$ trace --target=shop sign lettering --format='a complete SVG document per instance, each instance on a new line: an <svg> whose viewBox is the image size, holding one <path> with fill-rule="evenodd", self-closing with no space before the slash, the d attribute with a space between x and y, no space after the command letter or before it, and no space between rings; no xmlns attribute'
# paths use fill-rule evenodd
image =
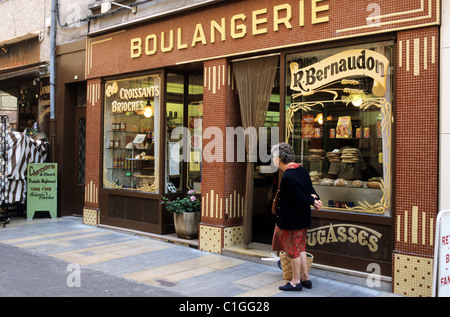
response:
<svg viewBox="0 0 450 317"><path fill-rule="evenodd" d="M382 236L382 234L372 229L360 225L350 224L334 224L330 223L329 225L308 229L307 238L308 246L313 247L317 245L346 243L357 244L363 247L367 247L371 253L377 252L379 248L378 243Z"/></svg>
<svg viewBox="0 0 450 317"><path fill-rule="evenodd" d="M119 88L117 82L113 82L106 86L106 97L114 97L118 99L111 102L112 113L119 113L133 111L142 111L144 108L148 99L151 98L158 97L160 94L160 87L156 85L152 86L133 88ZM141 100L135 100L137 99L143 99Z"/></svg>
<svg viewBox="0 0 450 317"><path fill-rule="evenodd" d="M356 50L348 50L334 55L312 65L300 69L297 62L290 63L291 77L291 89L300 92L301 95L311 95L319 88L330 83L352 76L367 76L374 79L374 84L372 89L372 93L377 96L384 96L386 89L386 77L389 65L388 59L383 55L374 51L368 50L354 49Z"/></svg>
<svg viewBox="0 0 450 317"><path fill-rule="evenodd" d="M326 0L300 0L297 9L288 3L277 5L269 9L263 8L246 13L239 13L235 14L229 19L222 17L216 20L212 20L206 25L201 23L193 24L189 35L186 31L188 27L172 29L156 33L149 34L144 37L140 37L132 38L130 42L130 56L132 59L141 57L143 55L150 56L158 52L167 53L173 51L174 49L181 50L200 45L214 44L218 40L225 43L228 37L235 40L243 38L248 35L257 36L271 32L278 32L281 27L288 29L305 26L305 20L310 22L312 25L329 22L328 12L330 8ZM310 13L308 21L305 17L308 8ZM294 9L298 11L298 15L294 15ZM293 16L297 16L296 20Z"/></svg>

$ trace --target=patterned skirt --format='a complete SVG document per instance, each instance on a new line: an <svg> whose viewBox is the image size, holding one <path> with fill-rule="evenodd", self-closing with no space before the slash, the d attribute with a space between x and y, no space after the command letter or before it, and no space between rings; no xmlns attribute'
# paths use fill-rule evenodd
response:
<svg viewBox="0 0 450 317"><path fill-rule="evenodd" d="M300 252L305 252L306 242L307 228L302 229L298 230L287 230L281 229L276 225L273 237L272 246L272 251L285 251L289 258L297 258L300 256Z"/></svg>

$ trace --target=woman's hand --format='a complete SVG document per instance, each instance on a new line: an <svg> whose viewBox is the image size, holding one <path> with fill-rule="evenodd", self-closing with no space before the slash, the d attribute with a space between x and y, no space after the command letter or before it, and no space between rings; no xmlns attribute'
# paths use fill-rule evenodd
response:
<svg viewBox="0 0 450 317"><path fill-rule="evenodd" d="M320 210L322 206L322 204L321 200L319 200L317 195L313 194L310 195L314 198L314 206L315 210Z"/></svg>

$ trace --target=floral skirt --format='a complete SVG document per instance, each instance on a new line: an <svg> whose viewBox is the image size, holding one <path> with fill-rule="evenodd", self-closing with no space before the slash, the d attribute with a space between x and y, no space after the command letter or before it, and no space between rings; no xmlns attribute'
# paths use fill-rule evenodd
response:
<svg viewBox="0 0 450 317"><path fill-rule="evenodd" d="M272 246L272 251L283 251L287 254L289 258L297 258L300 256L300 252L305 252L306 242L307 228L302 229L298 230L287 230L281 229L276 225L273 237Z"/></svg>

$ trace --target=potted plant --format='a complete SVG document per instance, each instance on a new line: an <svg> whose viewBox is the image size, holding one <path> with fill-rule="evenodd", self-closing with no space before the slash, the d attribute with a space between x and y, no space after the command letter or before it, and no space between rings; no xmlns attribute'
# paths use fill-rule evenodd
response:
<svg viewBox="0 0 450 317"><path fill-rule="evenodd" d="M173 213L175 230L179 238L188 239L193 239L198 237L198 233L200 220L201 216L200 209L201 211L201 203L199 199L195 196L195 190L191 190L187 192L187 197L178 197L172 200L166 197L162 198L161 204L165 205L166 209L171 213Z"/></svg>

